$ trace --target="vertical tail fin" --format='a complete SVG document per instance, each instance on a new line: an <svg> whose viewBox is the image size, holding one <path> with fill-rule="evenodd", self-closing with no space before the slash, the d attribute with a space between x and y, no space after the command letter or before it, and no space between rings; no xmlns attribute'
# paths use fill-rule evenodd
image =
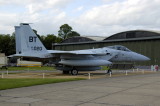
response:
<svg viewBox="0 0 160 106"><path fill-rule="evenodd" d="M27 52L34 53L46 53L47 51L46 49L40 40L37 36L33 31L29 25L30 24L22 23L21 22L20 26L15 26L16 43L16 53L19 54Z"/></svg>
<svg viewBox="0 0 160 106"><path fill-rule="evenodd" d="M20 38L21 40L21 35L20 37L21 33L20 35L21 30L20 32L20 26L15 26L15 33L16 37L15 35L16 40L15 38L16 42L16 54L21 54L22 50L21 43L22 45Z"/></svg>

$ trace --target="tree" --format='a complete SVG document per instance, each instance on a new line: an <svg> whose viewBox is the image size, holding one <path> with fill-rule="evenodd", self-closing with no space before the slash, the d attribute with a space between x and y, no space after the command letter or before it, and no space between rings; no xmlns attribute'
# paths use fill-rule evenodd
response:
<svg viewBox="0 0 160 106"><path fill-rule="evenodd" d="M15 38L15 33L13 33L11 37L10 35L10 42L9 46L10 50L8 51L8 55L11 55L16 53L16 49Z"/></svg>
<svg viewBox="0 0 160 106"><path fill-rule="evenodd" d="M71 31L73 32L69 33L67 37L70 38L68 37L79 36L81 35L75 31Z"/></svg>
<svg viewBox="0 0 160 106"><path fill-rule="evenodd" d="M56 43L56 41L57 37L53 34L48 34L45 38L43 42L45 47L47 48L45 49L52 49L52 43Z"/></svg>
<svg viewBox="0 0 160 106"><path fill-rule="evenodd" d="M80 34L75 31L72 31L72 27L67 24L65 24L61 26L59 31L58 32L58 36L63 39L67 39L67 38L75 36L80 36Z"/></svg>
<svg viewBox="0 0 160 106"><path fill-rule="evenodd" d="M56 39L56 43L60 43L64 40L62 38L58 37Z"/></svg>
<svg viewBox="0 0 160 106"><path fill-rule="evenodd" d="M58 36L62 38L62 39L66 39L68 34L71 33L72 27L71 27L67 24L65 24L61 26L59 31L58 32Z"/></svg>
<svg viewBox="0 0 160 106"><path fill-rule="evenodd" d="M3 34L0 35L0 51L1 53L5 53L5 55L9 56L7 55L15 54L15 39L14 32L11 37L8 33L7 35Z"/></svg>

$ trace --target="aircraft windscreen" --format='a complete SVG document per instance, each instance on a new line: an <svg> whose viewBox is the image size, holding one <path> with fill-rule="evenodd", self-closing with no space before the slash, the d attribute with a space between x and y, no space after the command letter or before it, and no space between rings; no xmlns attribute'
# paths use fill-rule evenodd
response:
<svg viewBox="0 0 160 106"><path fill-rule="evenodd" d="M129 52L132 51L127 48L123 46L119 45L114 45L116 46L108 46L108 48L114 49L116 50L127 51Z"/></svg>

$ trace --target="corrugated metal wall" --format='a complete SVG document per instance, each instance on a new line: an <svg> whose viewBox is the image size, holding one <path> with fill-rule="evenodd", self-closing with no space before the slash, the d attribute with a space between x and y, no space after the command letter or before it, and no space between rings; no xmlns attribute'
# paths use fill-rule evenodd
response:
<svg viewBox="0 0 160 106"><path fill-rule="evenodd" d="M160 65L160 39L158 39L154 40L151 39L147 40L142 40L126 41L119 41L107 42L109 41L103 42L105 41L99 42L83 43L75 44L77 43L73 44L66 44L66 45L64 44L60 45L62 44L55 45L54 49L55 48L57 50L80 50L85 49L100 48L106 46L117 45L121 45L125 46L131 50L137 52L146 56L150 58L152 60L145 62L137 62L134 64L139 65L152 65L156 64Z"/></svg>

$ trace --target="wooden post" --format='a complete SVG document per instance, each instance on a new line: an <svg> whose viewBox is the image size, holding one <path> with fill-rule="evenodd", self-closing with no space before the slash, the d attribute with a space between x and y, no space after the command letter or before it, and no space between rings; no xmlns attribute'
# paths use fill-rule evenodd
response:
<svg viewBox="0 0 160 106"><path fill-rule="evenodd" d="M2 73L1 76L1 78L4 78L4 73Z"/></svg>
<svg viewBox="0 0 160 106"><path fill-rule="evenodd" d="M128 75L127 69L126 71L126 75Z"/></svg>
<svg viewBox="0 0 160 106"><path fill-rule="evenodd" d="M111 78L112 74L111 71L109 73Z"/></svg>
<svg viewBox="0 0 160 106"><path fill-rule="evenodd" d="M87 79L90 79L90 74L89 72L88 75L89 78Z"/></svg>
<svg viewBox="0 0 160 106"><path fill-rule="evenodd" d="M43 80L45 77L45 73L43 73Z"/></svg>

